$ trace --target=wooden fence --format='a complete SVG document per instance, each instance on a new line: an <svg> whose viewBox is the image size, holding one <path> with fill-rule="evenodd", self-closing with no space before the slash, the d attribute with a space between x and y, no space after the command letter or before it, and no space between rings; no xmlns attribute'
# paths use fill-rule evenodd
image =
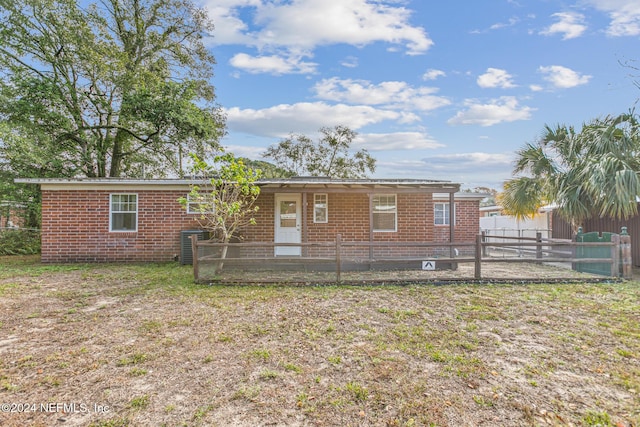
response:
<svg viewBox="0 0 640 427"><path fill-rule="evenodd" d="M631 237L625 234L611 236L611 242L582 242L563 239L543 239L540 232L535 238L525 238L497 236L483 234L477 235L476 244L475 277L480 279L482 262L502 262L571 263L574 270L580 270L579 266L585 264L609 264L609 276L630 279L632 275L631 246ZM517 250L519 255L514 257L489 256L487 251L491 248ZM588 254L592 248L606 249L605 256L591 257L579 256L575 254ZM529 256L524 255L529 248Z"/></svg>
<svg viewBox="0 0 640 427"><path fill-rule="evenodd" d="M640 215L636 215L627 219L602 218L598 216L583 221L582 226L584 232L593 232L591 231L619 233L622 228L626 227L631 238L632 249L632 261L634 266L640 266ZM565 220L559 215L554 212L552 224L552 237L568 239L575 238L575 233L571 224ZM638 206L640 209L640 202Z"/></svg>
<svg viewBox="0 0 640 427"><path fill-rule="evenodd" d="M284 269L296 265L310 271L335 271L335 283L342 282L342 272L348 269L377 269L420 268L424 270L439 269L456 269L459 263L474 263L474 280L483 279L482 268L484 263L500 262L527 263L571 263L574 269L577 264L606 263L610 265L610 276L615 277L631 278L632 273L630 237L621 235L609 242L594 242L584 243L561 239L543 239L540 233L534 238L494 236L483 233L476 236L475 242L362 242L344 241L339 233L334 242L286 243L262 242L222 243L198 239L191 235L194 275L196 283L208 280L201 275L201 265L223 263L227 266L255 269L268 265L272 267L280 266ZM326 256L231 256L221 259L219 254L224 246L229 248L228 253L234 253L230 248L246 249L267 248L267 252L275 254L275 247L301 247L301 253L306 254L313 248L320 249ZM578 248L595 248L608 248L609 257L583 258L574 257ZM496 256L495 251L514 249L518 250L515 256ZM369 255L354 258L353 247ZM376 251L381 249L386 255L376 255ZM404 253L394 257L393 253Z"/></svg>

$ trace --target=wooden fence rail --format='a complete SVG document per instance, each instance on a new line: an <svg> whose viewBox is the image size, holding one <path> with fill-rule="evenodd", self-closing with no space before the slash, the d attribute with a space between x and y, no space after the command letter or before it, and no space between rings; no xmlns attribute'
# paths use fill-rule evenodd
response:
<svg viewBox="0 0 640 427"><path fill-rule="evenodd" d="M335 240L331 242L283 243L265 242L223 243L198 239L195 235L191 236L195 282L200 282L200 262L243 262L252 264L257 263L313 263L334 265L337 283L341 282L341 275L345 261L374 264L387 262L430 261L455 269L459 263L475 263L474 279L482 279L482 263L491 262L572 263L572 264L609 263L612 277L631 278L632 263L629 236L620 236L620 239L610 242L593 242L585 243L556 239L542 239L539 235L535 238L518 238L499 236L490 236L483 233L476 236L475 242L365 242L343 241L341 234L337 234ZM272 248L274 255L276 247L298 247L306 251L310 248L322 248L333 249L333 256L297 256L227 257L221 260L217 255L199 256L200 248L222 248L226 246L242 248ZM412 256L402 255L394 256L390 255L374 257L373 248L385 248L391 254L395 248L448 248L449 256L433 255L426 255L422 252ZM530 253L536 256L494 257L489 254L489 248L534 248ZM604 258L575 258L576 248L609 247L611 256ZM345 248L369 248L369 256L354 260L345 256ZM518 240L517 243L507 242L491 241L492 238L511 240ZM571 248L570 256L553 256L560 253L567 254L566 248ZM462 255L458 255L458 251L463 248L467 248ZM553 248L562 248L566 251L558 251Z"/></svg>

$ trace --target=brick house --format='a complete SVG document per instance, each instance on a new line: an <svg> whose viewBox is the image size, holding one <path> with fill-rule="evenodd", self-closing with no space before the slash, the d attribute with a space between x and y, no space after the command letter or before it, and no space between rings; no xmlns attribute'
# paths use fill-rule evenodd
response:
<svg viewBox="0 0 640 427"><path fill-rule="evenodd" d="M375 179L334 179L309 177L311 178L267 179L259 181L261 192L257 203L260 209L256 217L257 225L243 229L244 242L332 242L340 232L343 241L376 242L428 242L473 241L479 229L479 202L485 196L469 193L458 193L459 184L446 181ZM180 257L182 231L199 228L194 215L176 201L187 194L193 181L176 179L148 180L104 178L88 179L20 179L15 182L39 184L42 192L42 262L93 262L170 261ZM301 256L300 247L277 247L274 255ZM450 227L449 205L455 204L454 226Z"/></svg>

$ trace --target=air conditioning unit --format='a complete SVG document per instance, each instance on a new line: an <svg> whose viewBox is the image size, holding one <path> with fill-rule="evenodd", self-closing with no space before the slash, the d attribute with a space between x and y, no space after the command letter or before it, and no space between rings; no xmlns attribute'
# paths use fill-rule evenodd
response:
<svg viewBox="0 0 640 427"><path fill-rule="evenodd" d="M181 249L180 260L182 265L193 264L193 255L191 237L193 235L197 235L197 240L204 240L206 231L200 230L182 230L181 233Z"/></svg>

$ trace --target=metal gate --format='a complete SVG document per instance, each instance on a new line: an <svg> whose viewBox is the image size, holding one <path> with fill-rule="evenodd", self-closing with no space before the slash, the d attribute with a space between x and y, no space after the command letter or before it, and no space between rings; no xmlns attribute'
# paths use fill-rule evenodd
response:
<svg viewBox="0 0 640 427"><path fill-rule="evenodd" d="M614 247L608 246L582 246L576 247L576 254L575 258L605 258L609 259L613 257L618 259L616 251L619 251L619 244ZM619 243L619 235L614 233L606 232L601 233L595 232L583 233L580 227L576 236L576 242L585 243L609 243L614 242ZM575 271L608 276L612 274L614 268L619 268L619 266L612 267L611 262L598 263L598 262L585 263L575 262Z"/></svg>

